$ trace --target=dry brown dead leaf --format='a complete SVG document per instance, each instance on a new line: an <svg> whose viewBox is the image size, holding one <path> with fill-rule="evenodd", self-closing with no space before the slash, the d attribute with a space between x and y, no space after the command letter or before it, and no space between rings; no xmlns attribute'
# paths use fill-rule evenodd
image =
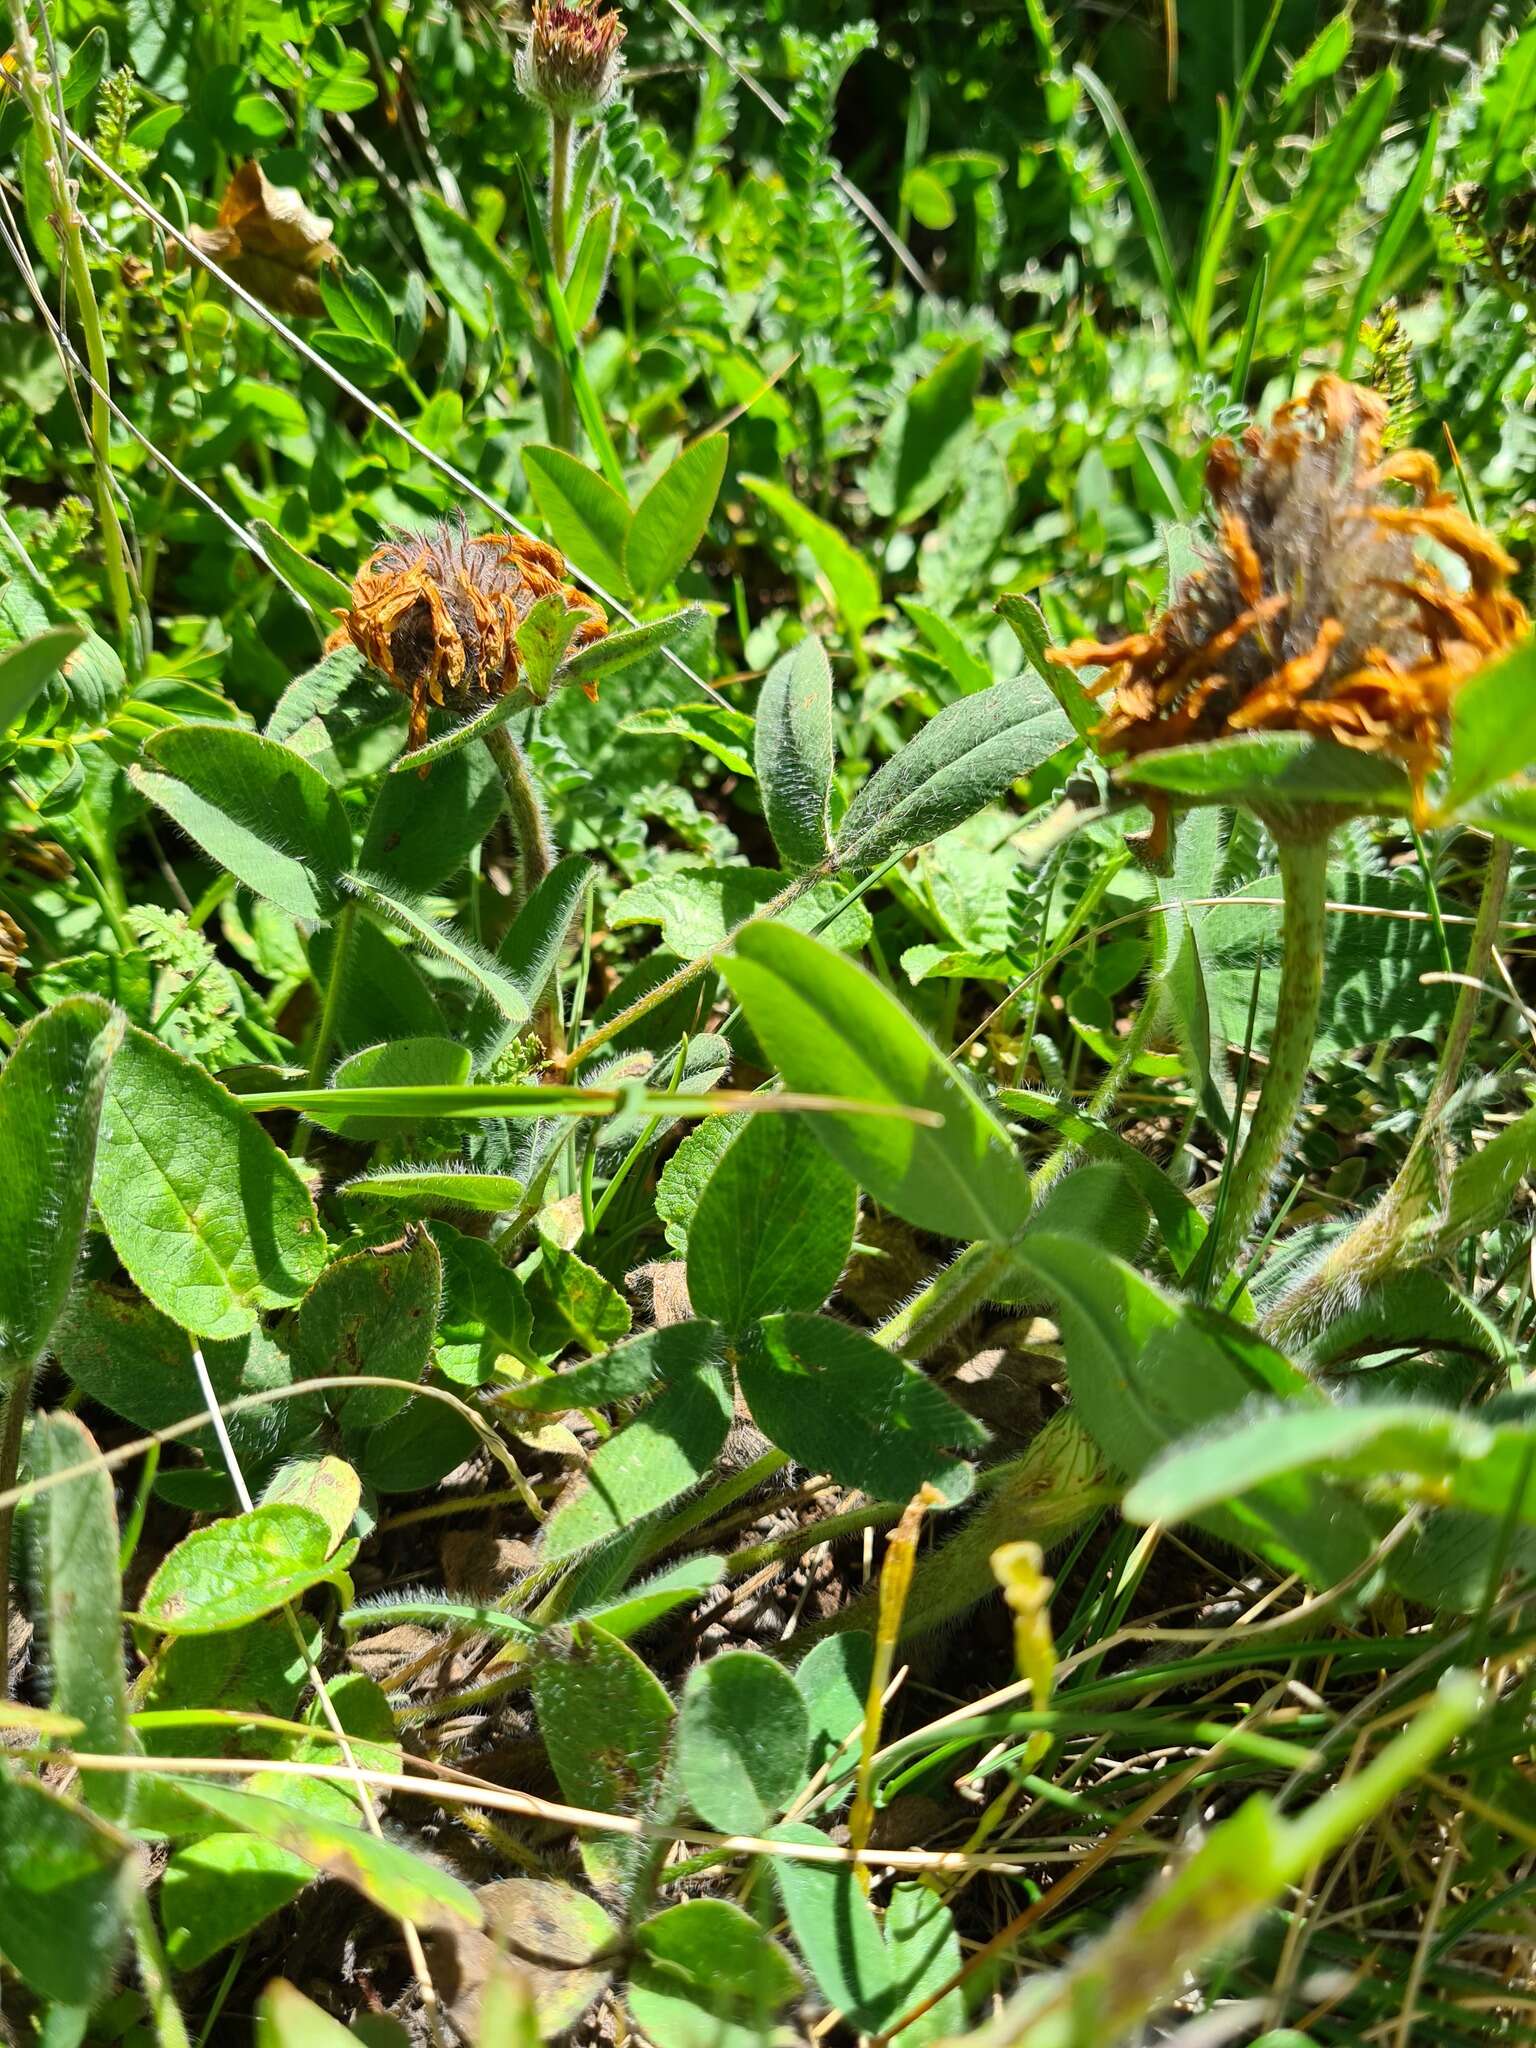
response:
<svg viewBox="0 0 1536 2048"><path fill-rule="evenodd" d="M317 317L325 310L316 279L320 270L337 260L338 252L330 239L332 222L309 209L297 188L273 185L253 158L240 166L225 191L213 229L192 228L192 243L238 283L275 310L301 317Z"/></svg>

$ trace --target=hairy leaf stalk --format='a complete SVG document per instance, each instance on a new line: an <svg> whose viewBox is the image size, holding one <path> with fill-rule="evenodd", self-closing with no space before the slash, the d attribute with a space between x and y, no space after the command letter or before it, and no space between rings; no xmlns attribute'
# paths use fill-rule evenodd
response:
<svg viewBox="0 0 1536 2048"><path fill-rule="evenodd" d="M515 910L521 910L553 865L553 851L543 808L525 753L504 724L486 735L485 744L499 772L504 789L514 841L512 898ZM566 1041L560 1001L558 969L554 969L534 1006L534 1026L544 1047L551 1056L563 1055Z"/></svg>
<svg viewBox="0 0 1536 2048"><path fill-rule="evenodd" d="M326 1070L334 1043L345 979L352 955L359 905L349 899L340 908L333 927L332 958L321 1010L318 1019L307 1072L307 1087L316 1088L325 1086Z"/></svg>
<svg viewBox="0 0 1536 2048"><path fill-rule="evenodd" d="M340 908L332 928L333 936L330 968L316 1024L307 1071L307 1086L320 1089L326 1085L326 1074L335 1040L345 981L355 947L355 934L359 905L349 899ZM300 1119L293 1147L294 1157L305 1159L315 1126Z"/></svg>
<svg viewBox="0 0 1536 2048"><path fill-rule="evenodd" d="M1115 1059L1087 1104L1087 1116L1097 1122L1108 1115L1125 1083L1132 1077L1137 1059L1142 1055L1164 1007L1159 990L1149 989L1119 1046ZM1080 1147L1064 1141L1042 1163L1032 1176L1031 1189L1038 1201L1062 1174L1078 1162Z"/></svg>
<svg viewBox="0 0 1536 2048"><path fill-rule="evenodd" d="M913 1361L923 1358L990 1298L1009 1270L1013 1251L1009 1244L983 1241L970 1245L874 1333L878 1343Z"/></svg>
<svg viewBox="0 0 1536 2048"><path fill-rule="evenodd" d="M566 1061L567 1068L573 1068L706 972L719 956L729 951L743 931L750 926L774 918L834 871L830 860L796 875L778 894L728 932L718 945L699 955L659 983L573 1048Z"/></svg>
<svg viewBox="0 0 1536 2048"><path fill-rule="evenodd" d="M926 1356L990 1298L1011 1267L1013 1249L1007 1244L982 1242L971 1245L937 1274L875 1333L877 1342L915 1362ZM1159 1004L1155 994L1147 994L1114 1062L1086 1107L1088 1115L1097 1119L1106 1115L1129 1076L1155 1025ZM1037 1201L1074 1162L1079 1148L1064 1141L1038 1166L1030 1182Z"/></svg>

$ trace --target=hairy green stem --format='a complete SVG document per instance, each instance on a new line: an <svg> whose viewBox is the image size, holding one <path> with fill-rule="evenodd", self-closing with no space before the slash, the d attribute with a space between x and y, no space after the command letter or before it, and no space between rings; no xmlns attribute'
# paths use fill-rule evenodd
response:
<svg viewBox="0 0 1536 2048"><path fill-rule="evenodd" d="M1013 1255L1010 1244L986 1241L971 1244L944 1268L874 1333L877 1342L911 1360L923 1358L988 1299L1008 1270Z"/></svg>
<svg viewBox="0 0 1536 2048"><path fill-rule="evenodd" d="M1267 1049L1267 1065L1256 1108L1238 1157L1230 1167L1212 1230L1209 1275L1213 1280L1225 1274L1235 1262L1263 1210L1299 1115L1317 1029L1323 977L1327 863L1329 838L1327 827L1299 830L1288 823L1275 832L1284 900L1282 961L1274 1026Z"/></svg>
<svg viewBox="0 0 1536 2048"><path fill-rule="evenodd" d="M1335 1303L1380 1279L1399 1258L1405 1234L1435 1195L1440 1180L1440 1125L1458 1086L1483 994L1482 986L1495 945L1507 891L1512 851L1508 841L1492 841L1461 986L1431 1090L1406 1156L1388 1191L1276 1305L1265 1324L1266 1333L1283 1342L1301 1339L1327 1320Z"/></svg>
<svg viewBox="0 0 1536 2048"><path fill-rule="evenodd" d="M32 1367L25 1367L12 1381L0 1423L0 1498L14 1489L18 1471L22 1436L30 1405L34 1374ZM15 1510L15 1503L0 1506L0 1699L9 1698L10 1561Z"/></svg>
<svg viewBox="0 0 1536 2048"><path fill-rule="evenodd" d="M686 1505L656 1531L642 1553L642 1562L661 1555L684 1537L711 1522L791 1463L786 1453L771 1449L738 1470L724 1476Z"/></svg>
<svg viewBox="0 0 1536 2048"><path fill-rule="evenodd" d="M1012 1249L1006 1244L983 1242L970 1245L875 1332L876 1341L914 1361L926 1356L983 1304L1010 1268ZM1154 1025L1159 1004L1155 995L1149 994L1142 1004L1113 1063L1087 1105L1086 1114L1096 1119L1106 1116L1144 1047ZM1070 1140L1062 1140L1036 1170L1030 1184L1035 1199L1041 1198L1075 1159L1078 1149Z"/></svg>
<svg viewBox="0 0 1536 2048"><path fill-rule="evenodd" d="M521 910L553 865L553 851L540 797L523 749L504 725L487 734L485 743L501 777L514 840L512 901L514 910ZM558 987L558 970L553 970L534 1007L534 1026L548 1054L557 1058L564 1052L565 1038Z"/></svg>
<svg viewBox="0 0 1536 2048"><path fill-rule="evenodd" d="M128 1912L146 1999L159 2048L191 2048L190 2039L172 1988L170 1969L144 1892L137 1892Z"/></svg>
<svg viewBox="0 0 1536 2048"><path fill-rule="evenodd" d="M567 223L572 146L571 121L551 114L549 148L548 237L552 270L557 290L564 292L568 272ZM568 450L574 443L573 394L569 372L562 359L557 370L557 418L552 424L557 445Z"/></svg>
<svg viewBox="0 0 1536 2048"><path fill-rule="evenodd" d="M89 428L94 486L108 588L117 629L125 653L133 654L135 611L126 545L112 485L109 361L74 194L62 156L54 117L49 107L24 0L8 0L17 59L17 79L43 159L67 279L84 340L90 383Z"/></svg>
<svg viewBox="0 0 1536 2048"><path fill-rule="evenodd" d="M551 115L550 128L549 239L552 264L556 280L563 291L567 279L567 219L569 201L572 131L570 120Z"/></svg>
<svg viewBox="0 0 1536 2048"><path fill-rule="evenodd" d="M1090 1119L1101 1120L1109 1113L1145 1047L1161 1007L1160 995L1150 990L1145 996L1111 1066L1087 1103L1085 1113ZM1040 1199L1068 1167L1075 1163L1081 1148L1069 1142L1062 1142L1032 1176L1032 1190L1036 1199Z"/></svg>
<svg viewBox="0 0 1536 2048"><path fill-rule="evenodd" d="M359 909L357 901L349 900L342 905L334 924L331 964L308 1064L306 1085L311 1089L325 1086L326 1070L335 1038L346 974L350 964Z"/></svg>
<svg viewBox="0 0 1536 2048"><path fill-rule="evenodd" d="M789 1563L822 1544L834 1542L869 1528L879 1528L898 1521L905 1504L886 1501L842 1511L789 1531L786 1535L737 1548L725 1556L725 1576L732 1580L775 1563Z"/></svg>
<svg viewBox="0 0 1536 2048"><path fill-rule="evenodd" d="M126 897L114 858L111 866L103 863L107 875L112 877L114 886L110 886L77 844L71 851L75 867L104 914L119 949L125 956L136 950L137 940L126 918ZM102 850L98 835L93 835L92 851L100 860Z"/></svg>
<svg viewBox="0 0 1536 2048"><path fill-rule="evenodd" d="M307 1087L322 1088L326 1083L326 1072L335 1042L345 982L354 950L356 925L360 910L359 902L348 898L341 906L332 929L332 949L330 967L315 1029L306 1075ZM315 1126L300 1119L293 1147L294 1157L301 1160L306 1157Z"/></svg>
<svg viewBox="0 0 1536 2048"><path fill-rule="evenodd" d="M552 850L542 805L524 750L504 725L487 734L484 742L501 777L515 844L513 891L514 906L520 910L552 866Z"/></svg>

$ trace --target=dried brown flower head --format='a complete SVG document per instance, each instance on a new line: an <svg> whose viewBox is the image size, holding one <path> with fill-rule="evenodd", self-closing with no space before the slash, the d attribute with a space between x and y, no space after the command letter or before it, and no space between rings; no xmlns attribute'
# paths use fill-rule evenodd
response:
<svg viewBox="0 0 1536 2048"><path fill-rule="evenodd" d="M12 978L27 955L27 938L23 929L6 911L0 910L0 978Z"/></svg>
<svg viewBox="0 0 1536 2048"><path fill-rule="evenodd" d="M470 536L462 521L390 540L375 550L354 580L351 605L332 644L346 638L411 701L409 748L422 744L430 706L479 697L494 699L514 688L520 675L516 631L541 599L555 594L577 618L569 647L578 649L607 634L607 623L597 604L565 580L566 565L558 550L539 540L500 533Z"/></svg>
<svg viewBox="0 0 1536 2048"><path fill-rule="evenodd" d="M249 159L236 171L224 193L214 229L191 228L190 240L248 291L274 309L302 317L318 317L325 308L315 277L323 267L336 261L338 252L330 239L331 222L309 210L297 188L272 185L257 162Z"/></svg>
<svg viewBox="0 0 1536 2048"><path fill-rule="evenodd" d="M70 881L76 873L75 864L66 849L57 841L41 837L34 825L19 824L12 827L0 844L0 856L47 881Z"/></svg>
<svg viewBox="0 0 1536 2048"><path fill-rule="evenodd" d="M522 92L559 120L572 121L600 112L616 91L623 66L621 48L626 30L616 11L603 11L598 0L534 0L531 23L516 60L516 77Z"/></svg>
<svg viewBox="0 0 1536 2048"><path fill-rule="evenodd" d="M1529 633L1528 613L1506 586L1516 564L1440 487L1437 465L1418 448L1382 456L1388 405L1380 395L1326 374L1305 397L1281 408L1268 435L1250 427L1239 446L1223 437L1213 445L1206 476L1217 522L1217 544L1148 630L1111 643L1077 641L1053 657L1074 666L1104 665L1090 693L1113 692L1110 711L1094 735L1103 749L1131 754L1258 729L1303 731L1392 757L1407 767L1421 813L1425 780L1440 755L1453 696L1472 674ZM1462 589L1419 552L1424 541L1458 559L1466 572Z"/></svg>

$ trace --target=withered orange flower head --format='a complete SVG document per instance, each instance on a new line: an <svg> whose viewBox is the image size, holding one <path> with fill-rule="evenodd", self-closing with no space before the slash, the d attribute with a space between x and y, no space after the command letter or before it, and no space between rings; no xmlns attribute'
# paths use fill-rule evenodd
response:
<svg viewBox="0 0 1536 2048"><path fill-rule="evenodd" d="M1302 731L1394 758L1407 768L1421 813L1425 780L1441 753L1454 694L1471 675L1529 633L1530 619L1507 585L1516 566L1495 540L1452 502L1429 455L1414 448L1383 456L1387 408L1379 394L1325 374L1307 395L1281 408L1268 434L1250 427L1240 445L1224 437L1214 443L1206 472L1217 542L1148 630L1111 643L1077 641L1054 657L1074 666L1103 665L1089 691L1109 695L1110 709L1094 735L1103 749L1130 755L1258 729ZM1453 576L1422 552L1425 543L1462 565Z"/></svg>
<svg viewBox="0 0 1536 2048"><path fill-rule="evenodd" d="M572 652L607 634L607 623L596 603L565 580L567 564L556 549L536 539L499 533L471 536L462 521L402 535L378 547L357 575L336 642L346 637L411 703L408 748L415 749L424 741L430 707L501 697L516 686L522 671L516 639L519 628L540 599L556 595L577 619L568 645Z"/></svg>
<svg viewBox="0 0 1536 2048"><path fill-rule="evenodd" d="M27 956L28 942L24 929L7 913L0 909L0 979L12 979Z"/></svg>
<svg viewBox="0 0 1536 2048"><path fill-rule="evenodd" d="M626 30L616 11L604 11L597 0L534 0L531 24L516 61L516 78L523 93L560 120L578 120L598 113L615 94L623 68L621 49Z"/></svg>

